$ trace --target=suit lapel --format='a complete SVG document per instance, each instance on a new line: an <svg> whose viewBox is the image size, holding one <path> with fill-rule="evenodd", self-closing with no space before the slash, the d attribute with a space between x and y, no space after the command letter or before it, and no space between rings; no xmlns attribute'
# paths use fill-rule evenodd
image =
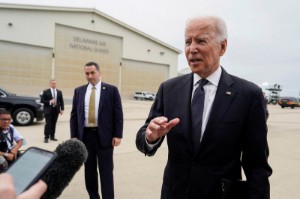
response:
<svg viewBox="0 0 300 199"><path fill-rule="evenodd" d="M176 96L177 100L176 108L179 112L180 124L182 128L181 130L185 137L187 141L188 143L189 141L190 150L193 151L192 139L191 132L191 118L190 114L191 114L190 110L191 102L191 96L193 85L193 73L190 74L185 76L179 83L180 83L177 87L177 92Z"/></svg>
<svg viewBox="0 0 300 199"><path fill-rule="evenodd" d="M103 106L104 100L105 99L107 90L106 85L103 81L101 84L100 97L98 112L98 116L99 114L100 113Z"/></svg>
<svg viewBox="0 0 300 199"><path fill-rule="evenodd" d="M48 92L49 99L52 99L52 90L49 88L47 92Z"/></svg>
<svg viewBox="0 0 300 199"><path fill-rule="evenodd" d="M85 86L81 87L81 88L78 94L79 102L78 101L79 105L79 111L80 109L83 116L85 115L85 97L88 85L88 84ZM84 124L84 119L83 122Z"/></svg>
<svg viewBox="0 0 300 199"><path fill-rule="evenodd" d="M203 147L211 135L214 131L218 124L224 116L226 112L230 106L236 94L236 90L235 90L230 86L234 83L233 81L227 72L223 69L222 68L222 73L221 78L219 83L214 101L207 125L200 145L200 151L202 147Z"/></svg>

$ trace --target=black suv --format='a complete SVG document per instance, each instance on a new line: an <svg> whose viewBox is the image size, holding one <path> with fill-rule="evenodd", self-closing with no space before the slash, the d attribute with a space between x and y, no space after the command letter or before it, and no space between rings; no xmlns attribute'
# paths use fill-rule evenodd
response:
<svg viewBox="0 0 300 199"><path fill-rule="evenodd" d="M20 126L25 126L29 125L33 123L34 118L36 118L36 121L40 121L44 119L43 110L43 105L44 104L40 103L40 98L36 97L32 97L18 96L15 94L10 93L0 88L0 108L10 111L11 115L12 115L13 123Z"/></svg>

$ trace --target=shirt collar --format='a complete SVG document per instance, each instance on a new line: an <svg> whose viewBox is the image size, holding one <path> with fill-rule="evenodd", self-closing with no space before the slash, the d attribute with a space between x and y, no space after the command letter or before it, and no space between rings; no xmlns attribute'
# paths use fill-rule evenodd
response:
<svg viewBox="0 0 300 199"><path fill-rule="evenodd" d="M216 86L218 86L221 76L222 70L223 69L219 66L217 70L212 73L211 75L206 78L210 83ZM202 79L198 74L194 73L193 76L193 85L195 86L200 79Z"/></svg>
<svg viewBox="0 0 300 199"><path fill-rule="evenodd" d="M101 81L99 81L95 86L96 90L100 90L101 86ZM88 85L88 89L91 89L93 86L90 82Z"/></svg>

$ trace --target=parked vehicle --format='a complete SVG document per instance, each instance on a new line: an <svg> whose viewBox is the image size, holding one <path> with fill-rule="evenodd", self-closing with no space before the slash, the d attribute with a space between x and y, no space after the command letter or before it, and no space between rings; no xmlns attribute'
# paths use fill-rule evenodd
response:
<svg viewBox="0 0 300 199"><path fill-rule="evenodd" d="M32 97L18 96L15 94L13 94L4 90L0 88L0 108L10 111L13 120L13 124L21 126L26 126L32 124L34 120L35 117L36 121L40 121L44 119L43 110L43 105L44 104L40 103L40 97Z"/></svg>
<svg viewBox="0 0 300 199"><path fill-rule="evenodd" d="M298 99L295 97L282 97L278 100L278 104L283 108L288 107L292 108L292 109L296 107L300 107L300 103L299 99Z"/></svg>
<svg viewBox="0 0 300 199"><path fill-rule="evenodd" d="M134 95L134 99L139 100L154 100L155 96L156 95L149 92L143 91L140 92L135 92Z"/></svg>

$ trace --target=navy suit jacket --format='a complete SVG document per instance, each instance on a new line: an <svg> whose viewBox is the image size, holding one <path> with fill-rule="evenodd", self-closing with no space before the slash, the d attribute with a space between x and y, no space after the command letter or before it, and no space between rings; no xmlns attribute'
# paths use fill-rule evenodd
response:
<svg viewBox="0 0 300 199"><path fill-rule="evenodd" d="M122 138L123 132L123 114L121 100L120 95L118 90L115 86L101 82L101 93L99 105L98 116L98 133L99 137L100 145L104 147L112 146L112 137ZM86 90L88 85L83 85L83 86L76 88L74 92L73 103L70 120L71 138L77 138L81 140L83 139L84 125L85 118L84 107L84 103Z"/></svg>
<svg viewBox="0 0 300 199"><path fill-rule="evenodd" d="M44 114L49 114L51 112L52 106L50 104L50 100L52 100L53 99L51 90L50 88L45 90L44 90L42 95L41 98L41 102L44 103L44 108L43 110ZM56 88L57 93L56 106L57 113L60 113L61 110L64 110L64 104L63 95L61 91L57 89Z"/></svg>
<svg viewBox="0 0 300 199"><path fill-rule="evenodd" d="M169 120L179 117L180 123L172 129L166 136L169 151L168 156L168 160L165 168L161 196L162 199L220 199L221 191L221 179L241 179L241 167L243 167L247 178L248 184L249 199L269 199L269 182L268 177L271 175L272 171L267 161L268 156L267 129L263 104L263 95L261 89L254 84L234 76L230 75L223 69L220 81L217 90L208 122L198 151L193 150L191 130L191 97L193 85L193 74L189 74L171 79L161 84L145 124L140 129L137 134L136 141L137 148L142 152L149 156L154 155L157 149L159 148L165 137L164 136L152 150L146 146L145 133L147 127L151 119L160 116L166 116Z"/></svg>

